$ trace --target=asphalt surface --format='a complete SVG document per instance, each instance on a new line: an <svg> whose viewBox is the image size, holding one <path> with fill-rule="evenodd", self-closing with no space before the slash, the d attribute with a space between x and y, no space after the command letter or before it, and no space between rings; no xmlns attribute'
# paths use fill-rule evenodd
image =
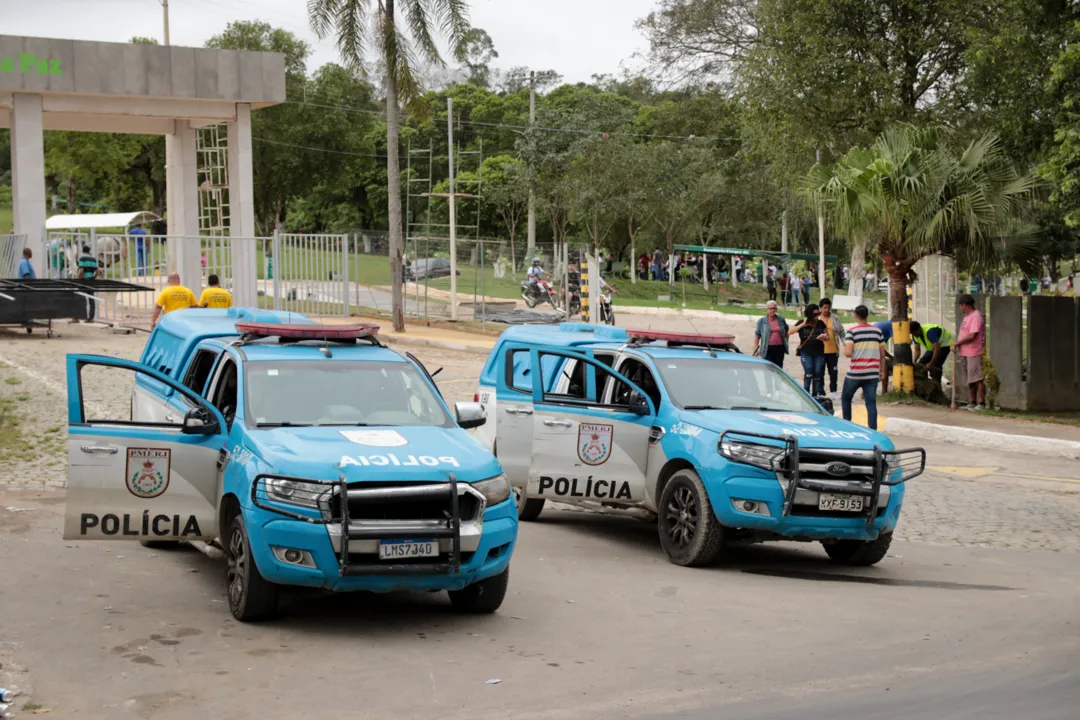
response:
<svg viewBox="0 0 1080 720"><path fill-rule="evenodd" d="M928 443L930 471L911 484L890 557L871 569L834 566L817 544L734 545L716 567L689 570L669 564L658 546L655 526L623 517L548 507L537 522L522 525L507 601L493 617L455 615L444 595L291 595L283 618L273 623L246 626L232 620L224 600L224 565L193 550L153 551L125 542L65 542L61 537L62 465L19 460L0 467L0 687L20 688L19 708L31 701L46 717L260 720L268 717L567 720L613 718L774 720L1008 718L1071 720L1079 717L1080 601L1080 468L1067 461ZM136 356L142 340L97 334L90 346L77 329L51 344L20 339L0 346L6 366L0 392L26 397L44 434L63 419L63 351L82 350ZM434 370L448 401L471 398L482 356L418 348L415 353Z"/></svg>

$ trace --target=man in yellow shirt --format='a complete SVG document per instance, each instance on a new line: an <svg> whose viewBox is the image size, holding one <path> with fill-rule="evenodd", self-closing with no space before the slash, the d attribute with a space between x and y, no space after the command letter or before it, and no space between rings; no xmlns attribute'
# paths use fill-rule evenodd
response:
<svg viewBox="0 0 1080 720"><path fill-rule="evenodd" d="M845 328L839 318L831 312L832 303L830 298L823 298L820 302L821 314L820 319L825 324L828 338L824 343L825 366L829 376L829 391L831 396L837 397L838 375L838 362L840 349L846 342Z"/></svg>
<svg viewBox="0 0 1080 720"><path fill-rule="evenodd" d="M199 300L199 306L203 308L210 308L223 309L231 307L233 303L231 293L227 290L220 287L219 278L216 274L210 274L208 278L208 286L202 293Z"/></svg>
<svg viewBox="0 0 1080 720"><path fill-rule="evenodd" d="M161 315L177 310L197 307L196 299L192 291L180 284L180 277L178 273L174 272L168 275L168 286L161 291L156 301L151 327L153 329L156 325Z"/></svg>

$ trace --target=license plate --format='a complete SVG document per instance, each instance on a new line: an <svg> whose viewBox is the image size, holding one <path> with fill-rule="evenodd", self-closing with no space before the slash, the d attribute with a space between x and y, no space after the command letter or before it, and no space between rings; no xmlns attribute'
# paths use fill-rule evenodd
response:
<svg viewBox="0 0 1080 720"><path fill-rule="evenodd" d="M822 493L819 496L819 510L828 511L853 512L859 512L863 510L863 497L859 496Z"/></svg>
<svg viewBox="0 0 1080 720"><path fill-rule="evenodd" d="M433 540L384 540L379 542L379 560L390 560L429 557L437 557L439 553L438 541Z"/></svg>

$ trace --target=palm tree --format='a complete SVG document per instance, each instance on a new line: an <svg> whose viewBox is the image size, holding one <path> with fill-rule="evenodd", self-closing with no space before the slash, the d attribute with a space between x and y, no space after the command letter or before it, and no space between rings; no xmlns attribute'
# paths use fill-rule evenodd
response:
<svg viewBox="0 0 1080 720"><path fill-rule="evenodd" d="M855 241L865 236L884 263L889 278L891 319L899 325L895 335L897 388L907 392L912 386L910 346L902 341L908 336L906 288L915 278L912 268L919 259L935 253L950 256L966 267L983 266L1003 260L1015 261L1031 250L1035 241L1023 218L1039 180L1032 174L1021 174L1008 159L996 135L985 135L962 148L955 145L946 130L902 125L882 133L868 149L853 148L834 168L813 167L804 184L803 192L827 210L835 227Z"/></svg>
<svg viewBox="0 0 1080 720"><path fill-rule="evenodd" d="M410 103L419 97L422 88L414 68L418 55L431 64L443 64L435 39L436 28L445 35L455 56L461 56L469 27L466 0L308 0L308 12L311 26L320 40L335 33L337 47L346 63L356 69L365 69L365 54L369 42L374 44L374 52L385 73L387 140L387 179L390 264L392 279L392 320L395 331L404 331L403 260L404 245L401 198L398 128L399 102ZM408 33L398 25L403 20Z"/></svg>

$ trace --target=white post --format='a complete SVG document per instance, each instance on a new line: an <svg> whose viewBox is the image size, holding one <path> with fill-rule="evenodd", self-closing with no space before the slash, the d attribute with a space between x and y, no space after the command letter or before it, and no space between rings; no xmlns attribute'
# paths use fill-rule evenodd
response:
<svg viewBox="0 0 1080 720"><path fill-rule="evenodd" d="M237 305L254 307L258 304L257 255L255 235L252 156L251 110L250 104L238 103L236 107L236 119L227 123L227 140L230 217L229 231L232 248L232 268L234 301Z"/></svg>
<svg viewBox="0 0 1080 720"><path fill-rule="evenodd" d="M530 264L535 251L536 237L536 218L535 195L531 182L530 182L528 202L527 231L527 240L526 267ZM535 122L535 72L530 71L530 81L529 122L530 128Z"/></svg>
<svg viewBox="0 0 1080 720"><path fill-rule="evenodd" d="M166 169L167 197L167 215L169 224L170 268L180 273L182 283L186 285L201 276L198 205L196 131L187 120L176 120L174 133L166 136L166 146L169 164Z"/></svg>
<svg viewBox="0 0 1080 720"><path fill-rule="evenodd" d="M786 210L782 212L782 243L781 254L787 254L788 250L788 235L787 212Z"/></svg>
<svg viewBox="0 0 1080 720"><path fill-rule="evenodd" d="M454 178L455 174L454 163L453 130L452 106L453 102L452 96L447 98L448 126L449 183L449 214L450 270L451 321L458 321L456 238L456 212Z"/></svg>
<svg viewBox="0 0 1080 720"><path fill-rule="evenodd" d="M164 40L164 45L169 47L170 43L169 16L169 11L168 0L161 0L163 9Z"/></svg>
<svg viewBox="0 0 1080 720"><path fill-rule="evenodd" d="M825 233L823 212L819 206L818 216L819 244L819 260L818 275L819 297L825 297L825 280L826 276L825 259ZM817 152L817 162L820 163L820 148Z"/></svg>
<svg viewBox="0 0 1080 720"><path fill-rule="evenodd" d="M10 145L13 183L12 196L14 215L14 235L25 235L24 246L38 252L31 260L37 277L44 277L48 266L47 257L40 256L44 241L46 213L45 167L44 156L42 99L41 95L16 93L13 97L13 108L11 112ZM21 251L16 259L21 259Z"/></svg>

